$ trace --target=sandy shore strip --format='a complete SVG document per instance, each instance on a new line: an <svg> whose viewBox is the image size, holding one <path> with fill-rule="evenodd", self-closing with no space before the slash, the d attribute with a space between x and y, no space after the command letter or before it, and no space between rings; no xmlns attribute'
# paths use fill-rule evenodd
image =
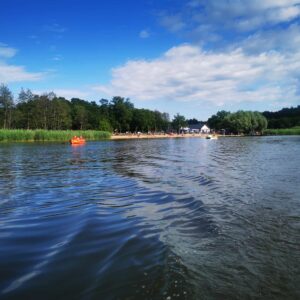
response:
<svg viewBox="0 0 300 300"><path fill-rule="evenodd" d="M123 134L125 135L120 134L118 135L112 135L111 138L113 140L132 139L149 139L168 138L206 138L207 134L163 134Z"/></svg>

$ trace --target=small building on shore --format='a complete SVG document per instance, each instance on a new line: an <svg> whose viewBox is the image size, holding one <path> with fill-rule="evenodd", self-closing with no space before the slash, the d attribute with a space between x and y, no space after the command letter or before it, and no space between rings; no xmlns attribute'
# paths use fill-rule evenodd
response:
<svg viewBox="0 0 300 300"><path fill-rule="evenodd" d="M185 127L181 127L180 130L181 133L192 133L192 134L196 133L200 133L207 134L211 132L210 128L203 122L200 122L196 124L187 124L189 125Z"/></svg>
<svg viewBox="0 0 300 300"><path fill-rule="evenodd" d="M196 123L198 124L191 124L189 125L190 131L189 129L190 133L199 133L201 128L201 123Z"/></svg>
<svg viewBox="0 0 300 300"><path fill-rule="evenodd" d="M203 125L200 130L200 132L206 134L210 133L211 130L210 129L207 125Z"/></svg>
<svg viewBox="0 0 300 300"><path fill-rule="evenodd" d="M189 133L190 128L188 127L181 127L180 129L180 133L186 133L184 134Z"/></svg>

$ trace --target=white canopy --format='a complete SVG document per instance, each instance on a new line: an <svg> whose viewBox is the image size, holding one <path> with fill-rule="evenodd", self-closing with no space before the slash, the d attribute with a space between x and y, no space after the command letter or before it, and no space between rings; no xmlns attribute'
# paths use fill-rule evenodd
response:
<svg viewBox="0 0 300 300"><path fill-rule="evenodd" d="M207 126L205 125L201 127L201 132L210 132L210 128Z"/></svg>

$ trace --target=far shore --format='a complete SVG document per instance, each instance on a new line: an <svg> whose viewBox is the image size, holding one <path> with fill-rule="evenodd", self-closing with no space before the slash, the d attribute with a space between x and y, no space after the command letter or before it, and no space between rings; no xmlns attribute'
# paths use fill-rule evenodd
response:
<svg viewBox="0 0 300 300"><path fill-rule="evenodd" d="M210 134L117 134L113 134L110 139L113 140L132 139L150 139L169 138L205 138ZM221 135L215 134L214 136L220 137Z"/></svg>
<svg viewBox="0 0 300 300"><path fill-rule="evenodd" d="M111 140L121 140L144 139L164 139L197 138L201 138L205 139L208 135L212 135L216 138L229 137L234 137L249 136L247 135L224 135L220 134L188 133L184 134L170 133L125 133L111 134L110 132L94 130L36 130L14 129L0 129L0 143L13 142L68 142L73 136L83 136L88 141ZM271 129L265 132L264 136L270 135L274 136L279 135L300 135L300 131L297 127L298 131L286 129L278 130L273 130Z"/></svg>

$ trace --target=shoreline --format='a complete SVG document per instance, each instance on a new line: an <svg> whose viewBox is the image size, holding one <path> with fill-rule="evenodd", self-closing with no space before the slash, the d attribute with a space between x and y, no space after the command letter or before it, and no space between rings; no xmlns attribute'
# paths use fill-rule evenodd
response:
<svg viewBox="0 0 300 300"><path fill-rule="evenodd" d="M119 134L121 135L111 135L110 140L118 140L137 139L155 139L174 138L205 138L210 134L171 134L173 135L165 134L123 134L125 135ZM219 137L218 138L222 136L217 134L213 136Z"/></svg>
<svg viewBox="0 0 300 300"><path fill-rule="evenodd" d="M149 134L144 133L136 134L131 133L123 134L112 134L109 132L86 130L79 131L71 130L19 130L21 129L13 130L15 129L6 130L0 129L0 144L4 143L15 142L27 142L31 143L38 142L57 142L68 143L71 138L76 135L78 136L82 135L87 141L107 141L126 140L149 139L169 139L192 138L199 138L206 139L207 135L212 135L217 138L228 137L236 138L234 137L246 137L249 135L233 135L211 134L198 133L176 134L175 133L171 134L158 133L154 134L149 133ZM262 135L263 136L299 136L299 134L270 134L269 132ZM285 131L280 133L286 133Z"/></svg>

